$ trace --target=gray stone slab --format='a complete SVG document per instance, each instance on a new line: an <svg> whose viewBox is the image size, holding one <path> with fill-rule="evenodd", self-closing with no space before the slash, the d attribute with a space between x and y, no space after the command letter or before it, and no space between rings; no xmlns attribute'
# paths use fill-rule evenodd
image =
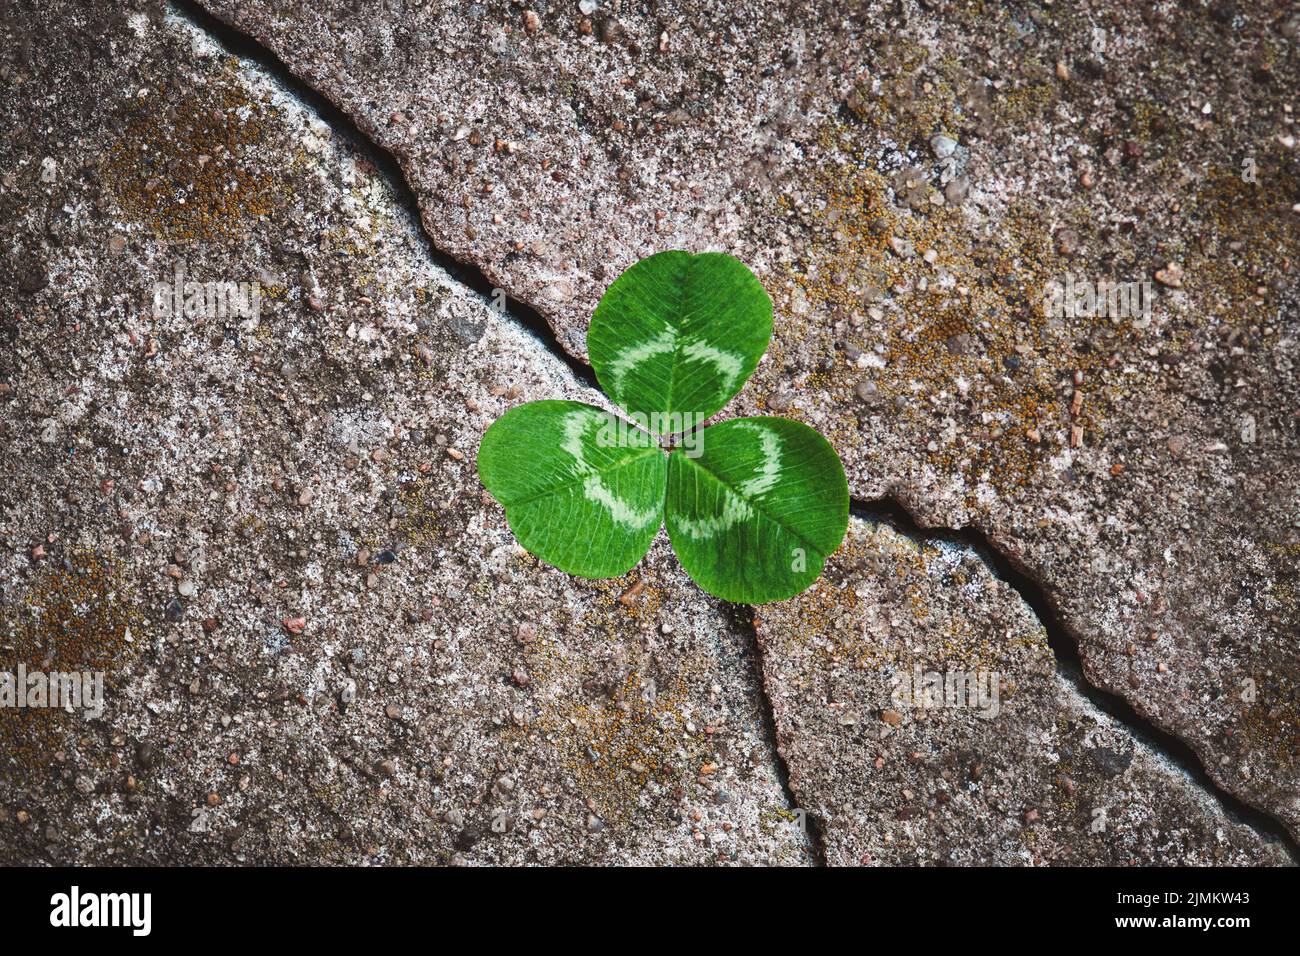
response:
<svg viewBox="0 0 1300 956"><path fill-rule="evenodd" d="M541 344L433 263L419 231L376 171L264 73L221 52L202 32L145 4L48 4L7 25L0 70L11 95L0 98L0 240L7 252L0 336L0 663L107 671L103 716L0 709L0 859L7 863L811 863L811 845L792 820L766 730L748 630L682 575L664 540L632 575L606 582L577 581L526 556L475 476L476 443L490 422L520 401L564 397L595 400ZM258 284L257 308L214 285L190 314L169 310L182 262L189 282Z"/></svg>
<svg viewBox="0 0 1300 956"><path fill-rule="evenodd" d="M820 823L827 861L834 865L1258 865L1290 862L1285 848L1225 814L1224 808L1184 771L1092 704L1059 672L1044 631L1028 605L971 550L949 544L919 543L889 527L853 519L848 540L821 581L799 598L759 609L755 622L764 647L763 668L792 789L804 811Z"/></svg>
<svg viewBox="0 0 1300 956"><path fill-rule="evenodd" d="M380 16L337 1L203 0L205 7L257 38L399 158L436 242L539 310L575 356L597 297L620 270L651 251L675 247L730 250L755 268L777 303L774 347L732 412L775 411L821 427L844 457L856 497L898 499L925 525L976 528L1045 588L1095 684L1122 695L1151 720L1189 742L1219 785L1295 827L1300 823L1300 717L1296 716L1300 518L1296 290L1300 227L1294 100L1299 23L1285 2L1171 8L1123 3L978 10L959 4L895 4L849 11L832 3L601 5L589 17L572 4L393 4ZM1043 299L1066 282L1136 284L1137 314L1118 296L1051 315Z"/></svg>

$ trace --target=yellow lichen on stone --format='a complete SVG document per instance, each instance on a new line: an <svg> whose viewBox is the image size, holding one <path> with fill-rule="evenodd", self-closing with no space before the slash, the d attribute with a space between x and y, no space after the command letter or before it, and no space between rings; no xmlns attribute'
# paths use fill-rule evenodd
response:
<svg viewBox="0 0 1300 956"><path fill-rule="evenodd" d="M39 570L26 594L17 601L0 605L0 670L14 675L20 663L28 672L102 672L104 695L112 694L123 666L148 640L144 619L118 565L114 560L91 551L72 551L64 564L52 564ZM65 735L73 732L82 715L55 708L19 709L0 707L0 776L23 775L53 755Z"/></svg>
<svg viewBox="0 0 1300 956"><path fill-rule="evenodd" d="M259 148L269 128L262 113L270 107L250 99L245 89L231 78L198 93L178 94L165 88L135 102L121 118L124 131L102 160L102 173L120 207L128 216L161 238L182 242L200 242L244 236L252 223L269 214L273 207L276 185L264 166Z"/></svg>

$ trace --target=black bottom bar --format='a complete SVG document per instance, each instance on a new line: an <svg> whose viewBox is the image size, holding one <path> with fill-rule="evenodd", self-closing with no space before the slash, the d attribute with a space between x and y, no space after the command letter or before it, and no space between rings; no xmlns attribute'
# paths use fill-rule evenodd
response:
<svg viewBox="0 0 1300 956"><path fill-rule="evenodd" d="M1099 937L1184 938L1194 934L1223 944L1258 930L1279 932L1294 919L1294 872L1281 870L940 870L778 871L630 870L202 869L11 869L1 872L0 914L8 943L15 947L28 937L93 939L193 941L227 930L264 939L337 944L354 936L374 942L374 933L440 933L477 924L496 941L522 931L532 943L540 936L584 935L606 920L657 927L672 937L702 918L731 942L735 931L768 933L793 920L801 933L849 928L865 942L884 931L905 933L918 939L991 940L1042 930L1073 941Z"/></svg>

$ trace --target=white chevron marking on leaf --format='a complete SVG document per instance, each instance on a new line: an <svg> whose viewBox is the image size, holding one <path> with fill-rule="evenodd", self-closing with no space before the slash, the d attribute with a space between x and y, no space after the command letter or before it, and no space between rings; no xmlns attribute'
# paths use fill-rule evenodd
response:
<svg viewBox="0 0 1300 956"><path fill-rule="evenodd" d="M665 329L651 339L640 343L625 350L607 366L610 380L610 392L616 396L622 392L622 382L629 371L646 359L658 355L673 352L676 346L676 335L672 329Z"/></svg>
<svg viewBox="0 0 1300 956"><path fill-rule="evenodd" d="M741 356L723 351L696 338L682 348L682 355L688 359L710 362L727 381L725 388L729 391L743 372L744 360Z"/></svg>
<svg viewBox="0 0 1300 956"><path fill-rule="evenodd" d="M583 409L575 409L563 418L563 438L559 446L574 458L574 469L577 475L584 476L583 490L585 498L606 508L615 523L633 529L643 528L661 515L659 508L654 507L638 510L612 493L604 484L601 478L586 460L583 444L584 437L592 423L603 420L601 414Z"/></svg>
<svg viewBox="0 0 1300 956"><path fill-rule="evenodd" d="M586 462L583 441L587 428L595 416L583 409L575 409L564 416L562 421L563 435L560 447L574 459L576 473L580 475L590 474L594 469Z"/></svg>
<svg viewBox="0 0 1300 956"><path fill-rule="evenodd" d="M600 477L594 474L584 480L584 494L587 499L605 507L615 523L632 529L643 528L660 517L661 513L659 507L651 507L641 510L636 509L617 497L605 487Z"/></svg>
<svg viewBox="0 0 1300 956"><path fill-rule="evenodd" d="M721 513L716 516L701 518L694 518L683 515L678 517L676 524L694 540L707 540L741 522L749 519L753 514L753 510L746 501L728 490L723 490L724 504Z"/></svg>
<svg viewBox="0 0 1300 956"><path fill-rule="evenodd" d="M775 486L780 477L782 461L780 438L774 430L752 423L738 422L735 427L758 436L761 443L764 459L756 475L741 484L738 489L747 496L755 496L763 494Z"/></svg>

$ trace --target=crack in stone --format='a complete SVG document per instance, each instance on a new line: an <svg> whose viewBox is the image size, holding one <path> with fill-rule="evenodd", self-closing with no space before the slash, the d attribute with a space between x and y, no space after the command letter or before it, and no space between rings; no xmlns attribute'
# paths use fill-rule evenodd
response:
<svg viewBox="0 0 1300 956"><path fill-rule="evenodd" d="M1124 726L1130 733L1216 798L1230 820L1245 824L1265 838L1283 843L1294 861L1300 863L1300 844L1280 819L1230 794L1210 777L1197 753L1190 745L1140 713L1128 700L1088 682L1078 648L1078 639L1064 624L1044 588L976 529L968 527L957 529L923 527L899 502L889 497L869 500L852 499L850 512L859 518L888 525L918 543L940 541L969 548L979 555L997 578L1012 588L1028 605L1043 628L1054 654L1057 672L1084 698ZM392 191L398 205L413 217L433 261L455 280L489 302L498 287L473 263L460 260L440 248L424 221L416 195L396 154L375 141L339 105L300 78L280 57L253 36L202 8L195 0L170 0L170 5L180 17L215 40L230 53L259 65L373 165ZM767 735L775 756L779 782L792 807L799 808L797 795L790 786L788 765L778 742L773 708L762 677L762 650L751 612L742 605L730 605L736 625L752 643L753 674ZM582 383L599 390L593 368L564 349L542 313L518 299L505 298L505 314L529 332ZM810 845L818 865L828 865L821 822L809 814L805 817Z"/></svg>
<svg viewBox="0 0 1300 956"><path fill-rule="evenodd" d="M373 165L394 195L397 204L410 215L425 243L432 260L457 282L489 301L497 287L475 265L457 259L439 248L421 215L417 196L407 180L398 158L367 135L339 106L303 81L275 54L253 37L210 14L191 0L172 0L172 6L179 16L233 54L258 65ZM750 608L742 605L724 605L724 611L749 644L751 679L778 782L791 809L800 808L789 782L788 767L777 741L775 719L762 679L762 653ZM506 298L506 315L534 335L549 354L563 362L580 382L599 390L593 367L563 350L553 329L539 312L520 300ZM804 816L809 850L816 866L827 866L821 822L809 813Z"/></svg>
<svg viewBox="0 0 1300 956"><path fill-rule="evenodd" d="M309 111L317 116L370 163L393 193L397 205L410 215L426 245L431 259L453 279L493 305L498 287L475 265L452 256L440 248L422 216L418 200L398 157L368 134L336 103L304 81L276 54L254 37L212 14L192 0L170 0L170 5L177 15L211 38L231 54L256 64L296 97ZM594 389L599 389L593 369L587 364L575 358L562 348L554 331L541 313L522 301L507 296L504 300L505 313L539 340L548 352L564 363L579 381Z"/></svg>
<svg viewBox="0 0 1300 956"><path fill-rule="evenodd" d="M790 782L789 766L779 744L775 715L763 676L763 649L757 633L752 605L726 604L726 613L737 630L744 635L749 644L751 676L757 691L757 700L762 716L765 734L772 749L779 783L791 809L802 811L807 840L816 865L822 867L829 866L825 845L825 834L821 820L803 807Z"/></svg>
<svg viewBox="0 0 1300 956"><path fill-rule="evenodd" d="M1125 727L1131 735L1193 780L1200 788L1216 798L1229 820L1251 827L1262 838L1283 843L1293 861L1300 863L1300 846L1282 820L1228 792L1211 778L1194 748L1184 740L1159 726L1123 697L1095 685L1087 678L1079 649L1079 638L1062 622L1060 613L1042 585L995 545L979 530L968 526L960 529L922 526L898 501L888 497L870 500L852 499L850 512L860 519L885 524L919 545L936 541L972 550L985 564L996 578L1012 588L1028 606L1045 633L1055 659L1057 673L1082 697Z"/></svg>

